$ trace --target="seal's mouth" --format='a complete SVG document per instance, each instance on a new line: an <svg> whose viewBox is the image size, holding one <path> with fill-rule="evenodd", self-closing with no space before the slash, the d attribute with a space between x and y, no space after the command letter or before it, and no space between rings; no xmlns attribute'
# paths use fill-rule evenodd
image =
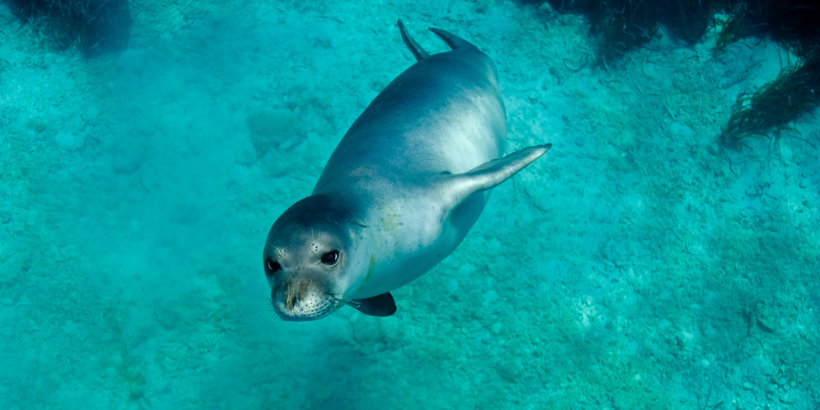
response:
<svg viewBox="0 0 820 410"><path fill-rule="evenodd" d="M281 320L288 321L309 321L322 319L345 304L331 295L312 292L300 298L296 297L290 298L280 292L274 292L271 298L271 303L274 311Z"/></svg>

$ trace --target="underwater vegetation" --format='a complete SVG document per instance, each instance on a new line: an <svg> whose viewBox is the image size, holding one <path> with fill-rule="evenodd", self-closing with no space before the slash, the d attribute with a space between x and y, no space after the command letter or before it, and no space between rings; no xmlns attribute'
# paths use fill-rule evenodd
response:
<svg viewBox="0 0 820 410"><path fill-rule="evenodd" d="M717 30L714 54L719 55L732 43L751 37L773 39L802 59L801 63L787 65L774 80L753 93L743 93L738 98L728 122L719 137L720 146L737 149L742 147L741 140L750 136L764 136L771 131L782 129L791 121L815 109L820 103L820 5L817 0L545 0L521 0L526 3L542 4L546 2L558 13L578 13L588 16L591 34L598 36L597 62L602 66L651 40L662 24L671 35L690 44L697 43L712 26Z"/></svg>
<svg viewBox="0 0 820 410"><path fill-rule="evenodd" d="M804 55L817 48L820 40L820 3L814 0L520 0L525 3L541 5L547 2L557 13L574 13L586 15L589 20L591 34L599 36L598 61L605 64L606 59L619 56L648 42L657 32L660 25L665 26L672 35L691 44L698 42L707 30L719 23L717 50L724 49L730 43L751 36L762 37L769 36L791 48L802 50ZM716 13L724 13L728 18L716 19Z"/></svg>
<svg viewBox="0 0 820 410"><path fill-rule="evenodd" d="M699 41L710 25L717 5L717 0L701 0L697 1L685 0L547 0L551 7L559 13L578 13L588 16L590 24L590 32L599 38L599 46L597 52L597 62L605 66L608 61L621 56L625 53L646 43L654 37L661 24L665 25L673 35L691 44ZM544 1L524 0L524 2L542 4Z"/></svg>
<svg viewBox="0 0 820 410"><path fill-rule="evenodd" d="M86 56L91 57L109 52L115 52L127 48L132 21L127 0L5 0L10 4L11 8L23 22L28 22L37 29L44 28L47 35L59 49L64 50L76 45Z"/></svg>
<svg viewBox="0 0 820 410"><path fill-rule="evenodd" d="M551 7L559 13L580 13L588 16L590 24L590 32L599 38L599 46L597 52L597 62L605 66L608 60L619 57L624 53L649 41L657 31L662 10L659 6L662 2L658 0L615 0L611 1L595 0L547 0ZM543 4L543 1L522 0L526 3Z"/></svg>
<svg viewBox="0 0 820 410"><path fill-rule="evenodd" d="M753 93L744 93L738 96L730 118L719 137L720 146L736 149L742 148L741 140L750 136L766 136L771 132L785 128L788 123L813 110L820 104L818 93L820 89L820 3L809 1L758 0L745 2L733 1L726 10L728 16L717 35L715 50L716 55L724 51L729 44L750 37L763 38L770 37L802 58L802 62L785 66L774 80L765 84Z"/></svg>
<svg viewBox="0 0 820 410"><path fill-rule="evenodd" d="M617 0L612 2L595 2L590 18L591 32L599 34L601 38L597 61L605 66L607 59L617 58L625 52L648 42L656 33L659 27L659 18L662 11L657 2L652 0L646 1Z"/></svg>
<svg viewBox="0 0 820 410"><path fill-rule="evenodd" d="M750 37L765 38L767 36L793 50L799 55L807 56L820 46L820 3L813 0L761 0L753 1L723 0L720 9L728 16L722 23L718 35L716 47L716 53L724 50L729 43Z"/></svg>
<svg viewBox="0 0 820 410"><path fill-rule="evenodd" d="M742 39L753 35L756 27L745 22L744 15L745 8L741 6L730 11L727 18L721 22L722 28L717 32L714 54L716 55L725 50L730 44Z"/></svg>
<svg viewBox="0 0 820 410"><path fill-rule="evenodd" d="M789 122L817 107L820 102L820 53L816 52L803 61L785 68L780 72L776 79L764 85L754 93L744 93L739 96L727 125L719 137L719 141L722 146L735 149L742 148L741 139L752 136L767 136L767 132L783 127Z"/></svg>
<svg viewBox="0 0 820 410"><path fill-rule="evenodd" d="M677 37L685 41L691 45L699 41L712 24L713 16L717 7L719 6L720 0L670 0L662 3L667 6L664 8L661 22Z"/></svg>

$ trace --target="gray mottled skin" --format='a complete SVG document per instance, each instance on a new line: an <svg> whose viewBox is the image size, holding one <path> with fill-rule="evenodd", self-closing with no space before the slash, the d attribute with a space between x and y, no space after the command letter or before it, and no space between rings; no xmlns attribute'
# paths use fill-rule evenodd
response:
<svg viewBox="0 0 820 410"><path fill-rule="evenodd" d="M492 187L502 182L546 152L550 145L531 147L499 159L503 151L506 132L505 110L493 61L471 44L446 32L434 30L454 50L430 56L404 33L405 42L419 60L390 83L352 125L332 155L311 195L289 208L272 226L264 252L265 262L274 261L282 267L275 272L267 272L274 309L285 320L316 320L348 303L367 314L390 315L396 308L383 314L368 312L367 300L402 286L422 275L452 252L463 239L483 210ZM339 260L333 264L321 263L322 255L339 250Z"/></svg>

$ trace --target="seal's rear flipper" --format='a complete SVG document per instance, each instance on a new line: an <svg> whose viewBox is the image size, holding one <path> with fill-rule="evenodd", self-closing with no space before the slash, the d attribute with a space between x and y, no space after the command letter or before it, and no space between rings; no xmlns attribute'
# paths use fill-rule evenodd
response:
<svg viewBox="0 0 820 410"><path fill-rule="evenodd" d="M447 177L444 182L447 186L445 191L454 195L450 198L451 204L450 210L454 209L474 193L490 189L498 185L518 172L540 157L551 148L550 144L529 147L481 165L468 172Z"/></svg>
<svg viewBox="0 0 820 410"><path fill-rule="evenodd" d="M428 29L437 35L453 50L457 49L466 48L476 48L475 46L467 41L448 32L437 28L430 28Z"/></svg>
<svg viewBox="0 0 820 410"><path fill-rule="evenodd" d="M400 30L401 36L408 49L412 52L418 62L430 56L407 32L405 27L400 19L396 22Z"/></svg>
<svg viewBox="0 0 820 410"><path fill-rule="evenodd" d="M393 315L397 309L392 295L388 292L374 297L363 299L354 299L355 303L349 304L365 315L384 317Z"/></svg>

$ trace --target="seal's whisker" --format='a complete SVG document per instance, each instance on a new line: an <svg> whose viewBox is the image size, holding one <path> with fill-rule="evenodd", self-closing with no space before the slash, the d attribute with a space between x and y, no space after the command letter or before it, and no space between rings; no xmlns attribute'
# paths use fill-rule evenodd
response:
<svg viewBox="0 0 820 410"><path fill-rule="evenodd" d="M279 249L273 242L269 241L267 241L266 244L270 246L275 252L278 256L281 253Z"/></svg>
<svg viewBox="0 0 820 410"><path fill-rule="evenodd" d="M266 302L269 303L273 312L274 313L275 313L277 317L281 319L281 314L276 308L274 299L270 297L266 297Z"/></svg>

